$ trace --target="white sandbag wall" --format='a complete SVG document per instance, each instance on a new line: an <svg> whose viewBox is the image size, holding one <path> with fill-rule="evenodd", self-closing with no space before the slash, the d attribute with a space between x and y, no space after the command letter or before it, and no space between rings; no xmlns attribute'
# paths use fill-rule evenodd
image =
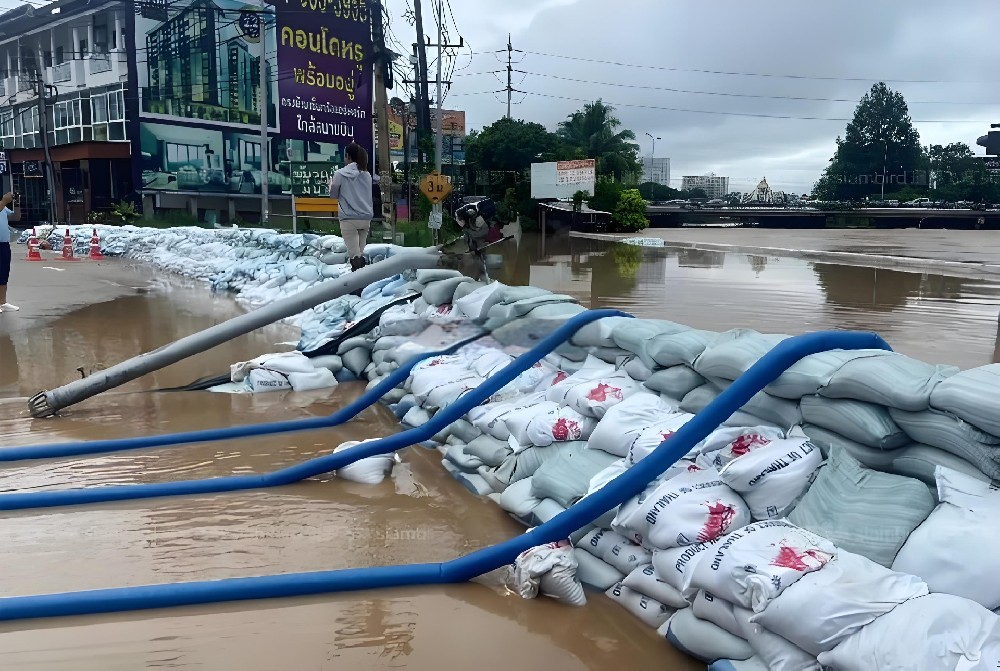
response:
<svg viewBox="0 0 1000 671"><path fill-rule="evenodd" d="M526 553L518 565L522 594L550 593L568 603L583 603L574 581L603 592L679 648L719 669L998 668L1000 655L1000 585L991 566L1000 538L995 522L1000 500L990 482L1000 475L1000 364L962 372L879 350L813 354L792 366L639 495L571 536L573 549L561 545ZM585 326L566 344L434 438L445 468L472 493L490 498L526 526L541 525L646 457L785 337L739 329L717 334L659 320L607 319ZM321 343L343 332L343 327L409 291L421 293L416 302L387 309L373 333L344 342L338 353L343 376L359 376L375 384L428 346L416 345L414 336L436 325L484 324L493 334L455 354L422 361L386 401L405 426L419 426L500 371L529 346L523 334L534 319L559 322L584 309L569 297L533 288L478 283L441 269L420 271L379 284L302 319L302 343ZM238 235L196 229L233 253L214 270L214 286L239 292L248 301L264 293L278 262L240 265L250 249L284 249L291 239L241 231ZM163 252L144 242L128 254L170 267ZM323 261L328 239L304 239L303 255ZM167 244L177 258L200 249L168 236Z"/></svg>

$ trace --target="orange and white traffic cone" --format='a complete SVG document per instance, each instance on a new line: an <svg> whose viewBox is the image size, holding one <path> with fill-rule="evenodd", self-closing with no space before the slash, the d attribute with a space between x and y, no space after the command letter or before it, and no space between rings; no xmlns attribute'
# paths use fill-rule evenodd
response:
<svg viewBox="0 0 1000 671"><path fill-rule="evenodd" d="M27 261L43 261L39 249L39 241L37 237L36 229L33 227L27 243L28 249Z"/></svg>
<svg viewBox="0 0 1000 671"><path fill-rule="evenodd" d="M103 260L104 256L101 252L99 237L95 227L94 229L90 243L90 253L89 258L92 260Z"/></svg>
<svg viewBox="0 0 1000 671"><path fill-rule="evenodd" d="M69 233L69 229L67 228L63 239L62 256L62 261L76 261L74 253L74 242Z"/></svg>

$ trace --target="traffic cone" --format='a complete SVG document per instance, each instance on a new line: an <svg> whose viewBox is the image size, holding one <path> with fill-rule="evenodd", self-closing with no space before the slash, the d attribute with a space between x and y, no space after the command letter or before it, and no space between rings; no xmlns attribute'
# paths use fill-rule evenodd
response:
<svg viewBox="0 0 1000 671"><path fill-rule="evenodd" d="M95 228L94 227L90 245L90 253L89 258L92 260L103 260L104 256L101 252L99 237Z"/></svg>
<svg viewBox="0 0 1000 671"><path fill-rule="evenodd" d="M32 232L28 240L28 250L27 261L43 261L39 249L39 242L37 236L36 230L33 226Z"/></svg>
<svg viewBox="0 0 1000 671"><path fill-rule="evenodd" d="M76 261L74 253L74 242L69 233L69 229L67 227L63 240L62 257L61 261Z"/></svg>

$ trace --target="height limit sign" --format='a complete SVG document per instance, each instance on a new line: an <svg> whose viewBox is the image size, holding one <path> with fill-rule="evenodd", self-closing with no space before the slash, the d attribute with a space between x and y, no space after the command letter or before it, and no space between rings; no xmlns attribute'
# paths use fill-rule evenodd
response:
<svg viewBox="0 0 1000 671"><path fill-rule="evenodd" d="M423 194L435 205L439 204L449 195L452 190L452 186L448 178L442 175L438 171L434 171L424 177L420 182L420 188Z"/></svg>

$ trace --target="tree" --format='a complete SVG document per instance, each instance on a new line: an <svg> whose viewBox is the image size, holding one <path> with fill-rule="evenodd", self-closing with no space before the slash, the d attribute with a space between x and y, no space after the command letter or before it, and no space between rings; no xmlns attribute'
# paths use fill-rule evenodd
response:
<svg viewBox="0 0 1000 671"><path fill-rule="evenodd" d="M615 221L624 232L635 232L648 228L649 222L645 215L646 209L646 203L637 189L626 189L621 192L614 214Z"/></svg>
<svg viewBox="0 0 1000 671"><path fill-rule="evenodd" d="M521 172L530 168L531 163L544 159L555 160L560 150L560 144L558 138L538 123L502 118L473 136L466 138L467 162L474 165L481 170Z"/></svg>
<svg viewBox="0 0 1000 671"><path fill-rule="evenodd" d="M593 196L588 199L588 207L594 210L611 213L614 213L620 199L620 196L625 187L621 184L606 178L601 179L599 178L595 184L595 191Z"/></svg>
<svg viewBox="0 0 1000 671"><path fill-rule="evenodd" d="M614 115L614 108L604 104L600 99L595 102L586 104L583 109L568 116L567 120L560 123L557 134L575 153L577 158L596 158L598 176L611 176L618 181L641 173L641 164L638 157L639 147L634 143L635 135L630 129L620 130L621 122Z"/></svg>
<svg viewBox="0 0 1000 671"><path fill-rule="evenodd" d="M652 201L663 201L677 199L680 197L680 191L658 183L650 182L644 182L638 186L641 195L646 199Z"/></svg>
<svg viewBox="0 0 1000 671"><path fill-rule="evenodd" d="M825 199L859 200L870 194L881 193L882 179L886 179L886 191L890 191L889 184L909 184L913 182L913 172L926 169L927 163L920 144L919 135L913 126L904 97L881 82L872 86L857 106L852 121L848 123L843 138L837 137L837 149L823 175L814 188L814 193Z"/></svg>

